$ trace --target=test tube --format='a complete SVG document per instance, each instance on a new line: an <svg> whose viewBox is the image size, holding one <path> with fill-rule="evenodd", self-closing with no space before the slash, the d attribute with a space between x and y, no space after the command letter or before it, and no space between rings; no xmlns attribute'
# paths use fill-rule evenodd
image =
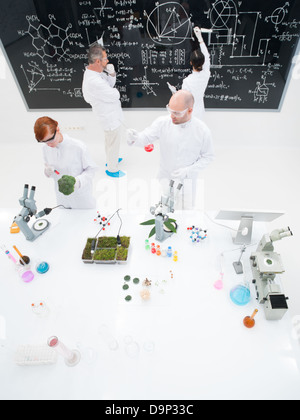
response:
<svg viewBox="0 0 300 420"><path fill-rule="evenodd" d="M64 357L65 362L67 366L72 367L76 366L80 361L81 357L81 356L78 350L70 350L61 342L59 340L56 336L53 336L49 338L47 343L49 347L50 347L58 352L57 353Z"/></svg>

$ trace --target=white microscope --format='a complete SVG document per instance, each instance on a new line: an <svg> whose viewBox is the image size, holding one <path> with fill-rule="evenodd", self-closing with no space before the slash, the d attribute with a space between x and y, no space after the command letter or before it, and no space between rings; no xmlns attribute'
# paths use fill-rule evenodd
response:
<svg viewBox="0 0 300 420"><path fill-rule="evenodd" d="M166 196L162 196L160 201L155 207L151 207L150 213L155 216L156 241L163 242L176 232L177 228L177 224L174 220L169 218L168 213L174 213L174 208L177 197L179 193L183 186L184 185L180 183L177 185L176 192L174 186L175 182L171 179L169 186L169 194Z"/></svg>
<svg viewBox="0 0 300 420"><path fill-rule="evenodd" d="M19 199L22 209L19 214L15 217L14 221L19 227L22 232L25 236L28 241L34 241L49 228L50 224L47 220L41 218L42 216L47 215L53 210L51 209L45 209L37 214L36 202L34 198L36 187L32 186L30 193L28 198L28 191L29 187L28 184L25 184L24 189L23 196ZM37 220L33 225L31 229L28 224L28 223L34 214Z"/></svg>
<svg viewBox="0 0 300 420"><path fill-rule="evenodd" d="M267 320L281 320L288 309L287 300L288 299L281 291L280 285L275 283L275 278L277 274L281 274L285 271L283 266L281 257L278 253L274 252L274 242L293 235L289 227L277 230L274 230L270 235L265 233L259 244L256 252L251 255L250 259L252 271L254 278L253 282L255 286L257 294L257 299L259 303L264 305L264 309Z"/></svg>

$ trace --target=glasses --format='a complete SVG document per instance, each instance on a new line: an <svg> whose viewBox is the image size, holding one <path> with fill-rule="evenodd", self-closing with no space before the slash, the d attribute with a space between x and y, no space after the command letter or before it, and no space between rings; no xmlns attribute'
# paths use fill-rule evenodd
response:
<svg viewBox="0 0 300 420"><path fill-rule="evenodd" d="M50 139L46 140L39 141L39 142L44 143L48 143L53 142L56 136L57 130L55 130L54 134Z"/></svg>
<svg viewBox="0 0 300 420"><path fill-rule="evenodd" d="M166 107L169 113L174 116L177 117L183 117L189 109L189 108L186 109L182 111L175 111L170 108L168 104Z"/></svg>

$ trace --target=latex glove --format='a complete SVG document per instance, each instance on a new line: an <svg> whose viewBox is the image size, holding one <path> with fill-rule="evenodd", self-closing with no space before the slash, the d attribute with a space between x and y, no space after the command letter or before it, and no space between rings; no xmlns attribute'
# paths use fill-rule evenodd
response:
<svg viewBox="0 0 300 420"><path fill-rule="evenodd" d="M81 182L80 181L76 176L75 180L76 178L76 182L74 186L74 191L79 190L77 189L81 188Z"/></svg>
<svg viewBox="0 0 300 420"><path fill-rule="evenodd" d="M45 162L45 167L44 172L46 176L47 177L49 178L53 176L54 175L54 171L55 169L51 166L46 163Z"/></svg>
<svg viewBox="0 0 300 420"><path fill-rule="evenodd" d="M136 130L132 129L128 129L127 132L127 143L130 147L131 146L138 140L138 132Z"/></svg>
<svg viewBox="0 0 300 420"><path fill-rule="evenodd" d="M115 69L113 64L107 64L106 69L105 69L109 75L114 76L116 75Z"/></svg>
<svg viewBox="0 0 300 420"><path fill-rule="evenodd" d="M201 29L199 27L195 27L194 30L194 32L199 42L199 43L203 43L204 41L202 35Z"/></svg>
<svg viewBox="0 0 300 420"><path fill-rule="evenodd" d="M175 86L172 86L168 81L167 84L169 88L173 95L177 92L177 90Z"/></svg>

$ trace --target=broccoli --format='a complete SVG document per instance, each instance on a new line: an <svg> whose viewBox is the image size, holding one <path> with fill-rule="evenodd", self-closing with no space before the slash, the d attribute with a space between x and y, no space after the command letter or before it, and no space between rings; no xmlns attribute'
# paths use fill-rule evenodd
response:
<svg viewBox="0 0 300 420"><path fill-rule="evenodd" d="M70 195L74 192L74 188L76 181L76 180L74 177L66 175L63 175L58 181L59 190L62 194L66 195Z"/></svg>

